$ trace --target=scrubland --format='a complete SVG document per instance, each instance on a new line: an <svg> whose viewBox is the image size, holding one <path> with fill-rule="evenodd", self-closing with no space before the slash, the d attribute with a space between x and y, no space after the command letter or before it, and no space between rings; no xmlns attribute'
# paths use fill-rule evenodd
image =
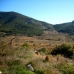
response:
<svg viewBox="0 0 74 74"><path fill-rule="evenodd" d="M22 36L10 36L0 37L0 71L4 74L74 74L74 40L73 42L74 38L73 36L72 36L60 34L61 35L57 34L58 35L53 34L55 35L48 35L38 36L40 37L36 36L32 37ZM32 70L26 66L29 65L30 63L31 65L34 70Z"/></svg>

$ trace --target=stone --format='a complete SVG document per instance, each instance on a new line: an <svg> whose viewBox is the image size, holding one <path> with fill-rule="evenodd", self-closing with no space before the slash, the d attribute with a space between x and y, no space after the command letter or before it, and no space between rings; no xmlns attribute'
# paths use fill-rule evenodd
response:
<svg viewBox="0 0 74 74"><path fill-rule="evenodd" d="M34 69L31 64L28 64L27 67L29 70L34 71Z"/></svg>

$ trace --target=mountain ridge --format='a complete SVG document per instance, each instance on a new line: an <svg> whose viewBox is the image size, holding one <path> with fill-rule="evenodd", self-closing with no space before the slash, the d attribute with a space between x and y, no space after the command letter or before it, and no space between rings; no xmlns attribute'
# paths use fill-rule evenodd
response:
<svg viewBox="0 0 74 74"><path fill-rule="evenodd" d="M17 12L11 11L13 12L0 12L0 31L1 33L5 33L7 35L21 35L34 36L38 36L42 35L45 31L55 31L69 34L72 35L70 34L74 35L74 21L65 23L57 24L55 25L47 23L43 21L40 21L30 17L24 15Z"/></svg>
<svg viewBox="0 0 74 74"><path fill-rule="evenodd" d="M67 33L71 35L74 35L74 21L70 22L64 23L53 25L53 26L56 31L64 33Z"/></svg>
<svg viewBox="0 0 74 74"><path fill-rule="evenodd" d="M27 16L23 15L19 13L13 12L0 12L0 31L3 32L7 33L8 34L16 34L14 35L18 34L31 35L42 35L44 30L46 29L49 30L54 30L53 26L52 25L45 22L36 20Z"/></svg>

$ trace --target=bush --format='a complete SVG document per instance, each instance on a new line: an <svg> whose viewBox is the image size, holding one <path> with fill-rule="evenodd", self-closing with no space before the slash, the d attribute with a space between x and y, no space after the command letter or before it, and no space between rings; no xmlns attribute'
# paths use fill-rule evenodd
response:
<svg viewBox="0 0 74 74"><path fill-rule="evenodd" d="M21 47L26 48L30 48L29 44L27 42L21 45L23 46Z"/></svg>
<svg viewBox="0 0 74 74"><path fill-rule="evenodd" d="M20 63L20 61L18 60L10 60L12 61L8 61L7 64L8 66L19 65Z"/></svg>
<svg viewBox="0 0 74 74"><path fill-rule="evenodd" d="M13 65L15 66L11 66L9 70L9 74L12 74L10 73L15 74L35 74L35 73L27 69L25 66L21 65Z"/></svg>
<svg viewBox="0 0 74 74"><path fill-rule="evenodd" d="M41 48L39 51L39 52L47 54L48 52L49 51L45 48Z"/></svg>
<svg viewBox="0 0 74 74"><path fill-rule="evenodd" d="M29 70L26 66L27 65L22 64L19 60L13 60L15 61L11 60L13 61L9 61L7 65L8 65L8 74L43 74L39 71L35 71L37 70L33 71Z"/></svg>
<svg viewBox="0 0 74 74"><path fill-rule="evenodd" d="M18 60L12 60L10 61L7 62L8 68L7 72L8 70L8 74L35 74L35 73L27 69L25 65L23 64Z"/></svg>
<svg viewBox="0 0 74 74"><path fill-rule="evenodd" d="M65 44L61 44L63 45L58 46L57 45L51 53L53 55L61 54L62 55L65 57L72 58L74 55L74 47L70 45Z"/></svg>
<svg viewBox="0 0 74 74"><path fill-rule="evenodd" d="M63 74L74 74L74 65L68 64L62 64L57 67Z"/></svg>
<svg viewBox="0 0 74 74"><path fill-rule="evenodd" d="M6 46L4 41L1 41L0 44L0 49L4 49Z"/></svg>

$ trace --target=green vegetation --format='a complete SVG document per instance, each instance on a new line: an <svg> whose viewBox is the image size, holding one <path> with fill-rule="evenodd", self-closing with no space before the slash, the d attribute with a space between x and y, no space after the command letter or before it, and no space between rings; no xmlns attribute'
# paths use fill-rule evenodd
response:
<svg viewBox="0 0 74 74"><path fill-rule="evenodd" d="M60 24L57 24L53 26L55 30L57 30L59 32L67 33L71 35L74 35L74 21L72 21L72 22Z"/></svg>
<svg viewBox="0 0 74 74"><path fill-rule="evenodd" d="M42 54L47 54L48 53L48 49L44 48L42 48L38 51Z"/></svg>
<svg viewBox="0 0 74 74"><path fill-rule="evenodd" d="M8 67L8 72L9 70L8 74L12 74L10 73L15 74L35 74L35 73L27 69L25 65L23 65L17 60L13 61L10 61L6 64L10 67Z"/></svg>
<svg viewBox="0 0 74 74"><path fill-rule="evenodd" d="M58 46L57 45L51 53L53 55L61 54L62 55L69 58L73 58L74 56L74 45L65 44L61 44L63 45Z"/></svg>
<svg viewBox="0 0 74 74"><path fill-rule="evenodd" d="M0 12L0 36L9 35L19 35L34 36L39 36L43 34L45 30L46 31L54 31L55 30L59 32L66 33L71 34L69 35L74 35L74 21L66 23L61 24L57 24L52 26L52 24L49 24L45 22L39 21L29 17L23 15L15 12Z"/></svg>
<svg viewBox="0 0 74 74"><path fill-rule="evenodd" d="M63 73L61 74L74 74L74 65L68 64L61 64L56 67Z"/></svg>
<svg viewBox="0 0 74 74"><path fill-rule="evenodd" d="M3 35L21 35L34 36L36 35L39 36L43 34L44 28L42 27L44 27L48 30L54 30L51 24L46 23L44 22L38 21L29 17L23 15L15 12L0 12L0 32L2 33L2 37L4 32L5 34Z"/></svg>
<svg viewBox="0 0 74 74"><path fill-rule="evenodd" d="M51 55L48 54L47 56L47 49L45 48L40 49L40 52L38 53L43 53L44 55L41 54L37 55L35 54L34 50L30 50L29 45L30 44L26 43L22 44L22 46L18 46L17 48L9 47L8 46L4 41L1 41L0 44L0 72L1 70L3 74L73 74L74 72L74 65L72 62L71 63L69 58L69 62L64 60L66 60L67 59L62 56L60 56L55 57ZM73 56L74 55L67 55L68 53L72 53L74 52L73 48L74 50L74 45L71 45L63 44L61 45L56 47L55 49L56 54L59 54L64 55L64 56L72 58ZM31 64L34 69L34 71L30 70L27 66L29 64ZM64 54L62 50L66 51L65 52ZM56 60L57 58L58 57L59 60L58 61ZM60 53L56 52L57 51L60 50L59 52ZM61 62L59 61L64 61L63 60L66 62ZM21 47L23 47L22 51L21 48ZM53 49L52 53L54 51ZM26 49L27 47L27 51ZM70 59L72 60L74 59Z"/></svg>
<svg viewBox="0 0 74 74"><path fill-rule="evenodd" d="M21 45L23 46L21 47L25 48L29 48L30 47L28 43L27 42Z"/></svg>
<svg viewBox="0 0 74 74"><path fill-rule="evenodd" d="M62 74L57 70L55 69L52 63L45 62L41 59L38 59L31 61L31 63L36 71L40 72L40 74ZM39 74L39 73L38 72L38 74Z"/></svg>

